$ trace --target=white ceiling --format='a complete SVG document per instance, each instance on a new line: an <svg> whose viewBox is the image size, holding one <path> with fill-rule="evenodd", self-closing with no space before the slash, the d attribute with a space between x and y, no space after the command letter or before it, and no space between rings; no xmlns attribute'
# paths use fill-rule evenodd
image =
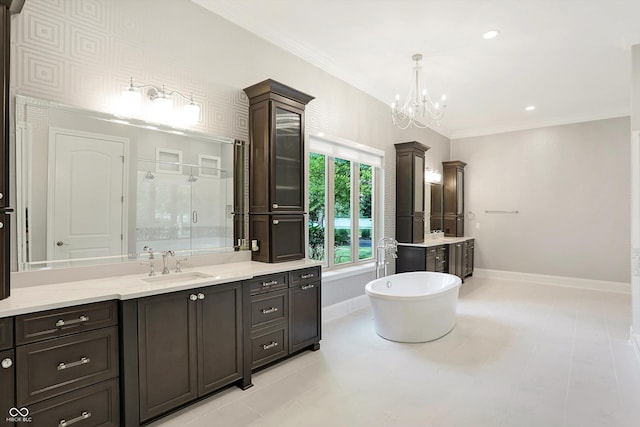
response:
<svg viewBox="0 0 640 427"><path fill-rule="evenodd" d="M192 0L197 3L357 87L386 103L390 103L398 92L404 97L409 88L412 67L411 54L418 53L425 55L422 63L429 93L436 97L445 92L448 99L445 117L436 131L454 138L626 115L630 114L631 70L631 44L640 43L640 0L267 0ZM498 29L501 33L495 40L484 40L481 34L490 29ZM523 109L529 104L537 108L530 113Z"/></svg>

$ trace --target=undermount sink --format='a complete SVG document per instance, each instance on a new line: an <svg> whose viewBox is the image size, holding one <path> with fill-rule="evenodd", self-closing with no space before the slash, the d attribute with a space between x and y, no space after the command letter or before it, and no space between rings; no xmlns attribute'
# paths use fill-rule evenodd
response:
<svg viewBox="0 0 640 427"><path fill-rule="evenodd" d="M173 273L162 275L153 276L141 279L149 283L166 282L183 282L213 277L211 275L199 272L193 272Z"/></svg>

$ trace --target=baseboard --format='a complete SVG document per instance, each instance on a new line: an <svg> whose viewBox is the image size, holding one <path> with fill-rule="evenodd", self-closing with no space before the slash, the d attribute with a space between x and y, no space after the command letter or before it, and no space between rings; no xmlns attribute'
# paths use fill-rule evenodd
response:
<svg viewBox="0 0 640 427"><path fill-rule="evenodd" d="M362 295L322 308L322 319L323 323L331 321L348 315L359 310L369 307L370 303L367 295Z"/></svg>
<svg viewBox="0 0 640 427"><path fill-rule="evenodd" d="M545 275L507 271L475 268L473 276L479 278L520 281L548 285L591 290L627 294L631 294L631 283L595 280L570 277Z"/></svg>

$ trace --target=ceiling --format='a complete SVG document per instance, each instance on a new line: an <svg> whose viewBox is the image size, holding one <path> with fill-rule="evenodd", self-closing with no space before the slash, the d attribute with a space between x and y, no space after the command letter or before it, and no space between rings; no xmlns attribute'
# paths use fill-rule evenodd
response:
<svg viewBox="0 0 640 427"><path fill-rule="evenodd" d="M455 138L620 116L630 114L631 82L631 44L640 43L640 0L315 0L191 0L302 58L388 104L399 94L405 96L411 83L412 53L423 53L422 63L428 92L437 99L444 92L447 96L447 112L436 132ZM493 40L482 39L483 32L497 28L501 34ZM528 105L535 105L535 111L524 111Z"/></svg>

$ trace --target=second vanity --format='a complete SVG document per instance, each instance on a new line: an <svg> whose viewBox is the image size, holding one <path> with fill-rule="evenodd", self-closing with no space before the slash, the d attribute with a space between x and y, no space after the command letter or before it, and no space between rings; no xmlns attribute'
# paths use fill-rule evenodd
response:
<svg viewBox="0 0 640 427"><path fill-rule="evenodd" d="M473 274L474 266L474 257L475 239L468 237L447 237L435 239L430 239L428 236L423 243L398 243L396 266L396 273L416 271L431 271L455 274L463 280Z"/></svg>
<svg viewBox="0 0 640 427"><path fill-rule="evenodd" d="M66 425L136 426L150 422L168 413L232 384L244 389L250 387L252 371L306 349L318 350L321 336L321 270L317 261L301 260L275 264L247 261L201 267L194 271L149 277L141 274L101 279L15 288L11 297L0 302L0 354L2 358L0 394L3 408L16 408L16 418L27 412L32 425Z"/></svg>

